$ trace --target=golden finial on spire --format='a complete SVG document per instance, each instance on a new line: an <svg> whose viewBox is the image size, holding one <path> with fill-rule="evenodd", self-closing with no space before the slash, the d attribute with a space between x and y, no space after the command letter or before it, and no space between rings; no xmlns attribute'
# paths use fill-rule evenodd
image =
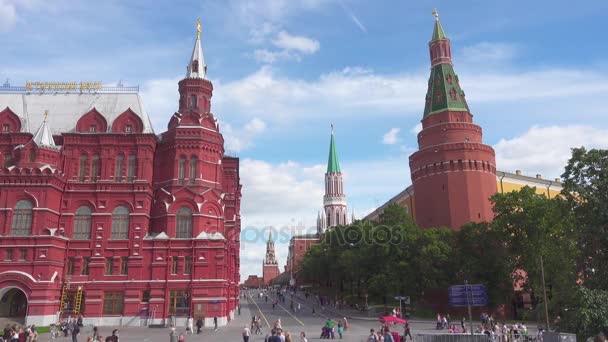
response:
<svg viewBox="0 0 608 342"><path fill-rule="evenodd" d="M437 8L433 9L432 13L435 17L435 18L438 22L439 18L439 15L437 9L435 9Z"/></svg>
<svg viewBox="0 0 608 342"><path fill-rule="evenodd" d="M48 110L45 110L44 115L44 121L45 123L48 122Z"/></svg>
<svg viewBox="0 0 608 342"><path fill-rule="evenodd" d="M198 18L197 23L197 40L200 40L201 29L201 25L200 18Z"/></svg>

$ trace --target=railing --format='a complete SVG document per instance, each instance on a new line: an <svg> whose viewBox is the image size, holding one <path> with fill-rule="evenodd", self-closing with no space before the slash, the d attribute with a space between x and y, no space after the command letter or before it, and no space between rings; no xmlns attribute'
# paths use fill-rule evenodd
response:
<svg viewBox="0 0 608 342"><path fill-rule="evenodd" d="M4 85L0 86L0 92L30 93L139 93L139 86L103 86L99 89L84 90L76 89L72 89L68 90L64 89L60 90L50 89L46 90L34 89L28 89L24 86L12 86L5 83Z"/></svg>

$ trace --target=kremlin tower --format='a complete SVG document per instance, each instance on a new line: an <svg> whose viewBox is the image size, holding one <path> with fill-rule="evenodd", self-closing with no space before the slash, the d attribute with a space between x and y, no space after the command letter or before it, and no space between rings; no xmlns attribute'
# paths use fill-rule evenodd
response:
<svg viewBox="0 0 608 342"><path fill-rule="evenodd" d="M456 229L469 222L491 221L493 217L491 204L488 198L497 193L495 152L491 146L482 143L482 128L475 124L452 64L450 40L446 37L435 9L435 24L432 38L429 44L431 68L422 121L422 130L418 135L419 150L410 156L410 167L415 197L415 211L416 223L423 228L445 226Z"/></svg>
<svg viewBox="0 0 608 342"><path fill-rule="evenodd" d="M325 176L325 184L324 207L323 214L318 214L317 221L317 232L320 236L327 228L348 224L347 215L347 210L346 197L344 193L343 179L338 159L334 138L333 125L331 127L331 134L329 154L327 169Z"/></svg>
<svg viewBox="0 0 608 342"><path fill-rule="evenodd" d="M270 233L269 237L267 242L266 253L263 265L263 280L265 285L270 285L271 281L280 274L277 260L275 254L274 242L272 239L272 233Z"/></svg>

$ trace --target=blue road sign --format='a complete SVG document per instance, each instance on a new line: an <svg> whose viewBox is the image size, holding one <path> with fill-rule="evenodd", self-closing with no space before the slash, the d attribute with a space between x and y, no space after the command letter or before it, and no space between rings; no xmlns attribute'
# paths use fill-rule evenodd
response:
<svg viewBox="0 0 608 342"><path fill-rule="evenodd" d="M453 307L467 307L468 305L473 306L488 306L488 301L487 288L483 285L479 284L474 285L457 285L449 287L449 305Z"/></svg>

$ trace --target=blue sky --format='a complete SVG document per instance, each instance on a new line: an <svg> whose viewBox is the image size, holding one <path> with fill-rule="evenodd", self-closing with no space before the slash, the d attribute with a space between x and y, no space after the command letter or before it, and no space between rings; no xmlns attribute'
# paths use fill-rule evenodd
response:
<svg viewBox="0 0 608 342"><path fill-rule="evenodd" d="M436 7L447 35L451 39L454 64L475 119L484 129L484 141L496 148L498 169L506 171L522 170L527 174L557 178L572 146L608 147L608 65L605 41L607 1L596 0L579 7L568 1L401 1L317 0L135 1L0 0L0 77L18 85L28 80L49 81L98 81L139 85L157 134L163 130L177 105L177 81L183 77L195 37L195 21L200 16L203 28L202 39L209 79L214 83L213 113L218 117L230 151L240 156L243 188L243 227L312 225L322 202L323 175L327 158L330 124L334 123L349 205L359 218L411 184L407 158L417 147L415 131L422 113L429 69L427 44L432 33L433 17L430 11ZM243 243L242 262L248 273L261 273L262 241ZM286 237L277 242L277 253L282 264L286 255Z"/></svg>

